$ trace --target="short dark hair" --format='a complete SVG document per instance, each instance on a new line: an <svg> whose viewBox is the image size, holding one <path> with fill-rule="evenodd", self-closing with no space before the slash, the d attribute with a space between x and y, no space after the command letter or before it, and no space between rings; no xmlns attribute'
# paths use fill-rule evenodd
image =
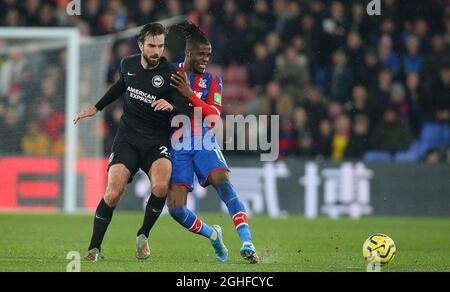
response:
<svg viewBox="0 0 450 292"><path fill-rule="evenodd" d="M138 40L140 43L144 43L146 38L149 36L155 36L163 34L164 35L167 33L166 29L162 24L155 22L151 23L149 23L145 25L144 26L141 30L139 34Z"/></svg>
<svg viewBox="0 0 450 292"><path fill-rule="evenodd" d="M177 30L181 31L182 34L186 41L186 44L188 48L190 48L195 45L201 44L210 45L210 41L208 39L197 25L189 21L185 21L184 23L176 25L174 28Z"/></svg>

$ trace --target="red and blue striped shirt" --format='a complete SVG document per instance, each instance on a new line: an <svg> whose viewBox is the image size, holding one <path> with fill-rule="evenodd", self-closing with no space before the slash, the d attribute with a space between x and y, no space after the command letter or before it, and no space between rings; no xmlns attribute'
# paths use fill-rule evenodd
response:
<svg viewBox="0 0 450 292"><path fill-rule="evenodd" d="M188 99L194 108L201 108L202 112L202 118L209 116L212 122L219 118L222 111L222 94L223 86L222 79L217 75L212 74L205 70L204 74L187 73L191 88L195 94ZM193 135L204 135L213 127L204 127L201 125L197 125L197 122L192 115L191 121L192 131ZM178 65L178 71L184 75L184 71L183 63ZM203 129L200 134L197 129Z"/></svg>

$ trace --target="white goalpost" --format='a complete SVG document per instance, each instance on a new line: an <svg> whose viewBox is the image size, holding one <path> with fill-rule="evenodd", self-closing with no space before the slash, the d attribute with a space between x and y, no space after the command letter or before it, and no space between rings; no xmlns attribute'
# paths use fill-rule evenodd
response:
<svg viewBox="0 0 450 292"><path fill-rule="evenodd" d="M65 140L64 177L64 203L63 208L66 213L74 213L76 210L76 195L77 191L76 180L77 138L77 129L72 122L72 118L77 114L79 93L80 48L81 42L79 30L75 28L22 28L18 27L16 28L4 28L0 29L0 38L11 40L57 40L65 42L67 48L66 79L66 86L65 95L66 99L65 110L65 125L66 129L65 134Z"/></svg>

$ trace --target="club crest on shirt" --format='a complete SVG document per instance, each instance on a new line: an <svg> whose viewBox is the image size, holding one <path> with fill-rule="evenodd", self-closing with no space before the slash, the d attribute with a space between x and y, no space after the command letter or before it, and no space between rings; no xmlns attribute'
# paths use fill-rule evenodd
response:
<svg viewBox="0 0 450 292"><path fill-rule="evenodd" d="M161 88L164 84L164 78L162 76L158 75L157 75L152 78L152 85L156 88Z"/></svg>
<svg viewBox="0 0 450 292"><path fill-rule="evenodd" d="M207 88L206 80L202 78L201 78L198 85L199 87L204 89Z"/></svg>
<svg viewBox="0 0 450 292"><path fill-rule="evenodd" d="M202 92L194 91L194 92L201 100L202 96Z"/></svg>

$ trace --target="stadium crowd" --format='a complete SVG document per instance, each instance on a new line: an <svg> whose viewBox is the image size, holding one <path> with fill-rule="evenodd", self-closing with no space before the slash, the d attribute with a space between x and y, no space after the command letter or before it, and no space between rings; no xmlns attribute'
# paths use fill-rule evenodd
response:
<svg viewBox="0 0 450 292"><path fill-rule="evenodd" d="M450 0L383 0L382 16L368 16L365 9L368 1L308 0L260 0L248 1L226 0L159 1L155 0L84 0L80 16L67 16L66 11L67 0L0 0L0 26L78 26L83 34L93 36L111 34L150 22L184 14L200 25L212 43L213 51L210 70L222 76L224 83L224 114L280 114L280 158L293 156L339 160L346 159L363 159L367 161L425 161L430 162L449 161L450 129ZM32 155L60 154L64 152L62 132L64 128L64 55L60 56L61 62L46 66L44 81L37 88L23 87L32 75L18 50L0 61L0 153L22 153ZM114 83L121 57L136 53L136 39L119 42L114 46L107 76L109 84ZM106 111L105 154L109 152L113 137L121 115L121 105L117 104ZM169 35L167 57L176 63L183 60L183 40ZM27 106L29 100L39 98L38 108ZM26 120L27 128L20 131L18 125Z"/></svg>

